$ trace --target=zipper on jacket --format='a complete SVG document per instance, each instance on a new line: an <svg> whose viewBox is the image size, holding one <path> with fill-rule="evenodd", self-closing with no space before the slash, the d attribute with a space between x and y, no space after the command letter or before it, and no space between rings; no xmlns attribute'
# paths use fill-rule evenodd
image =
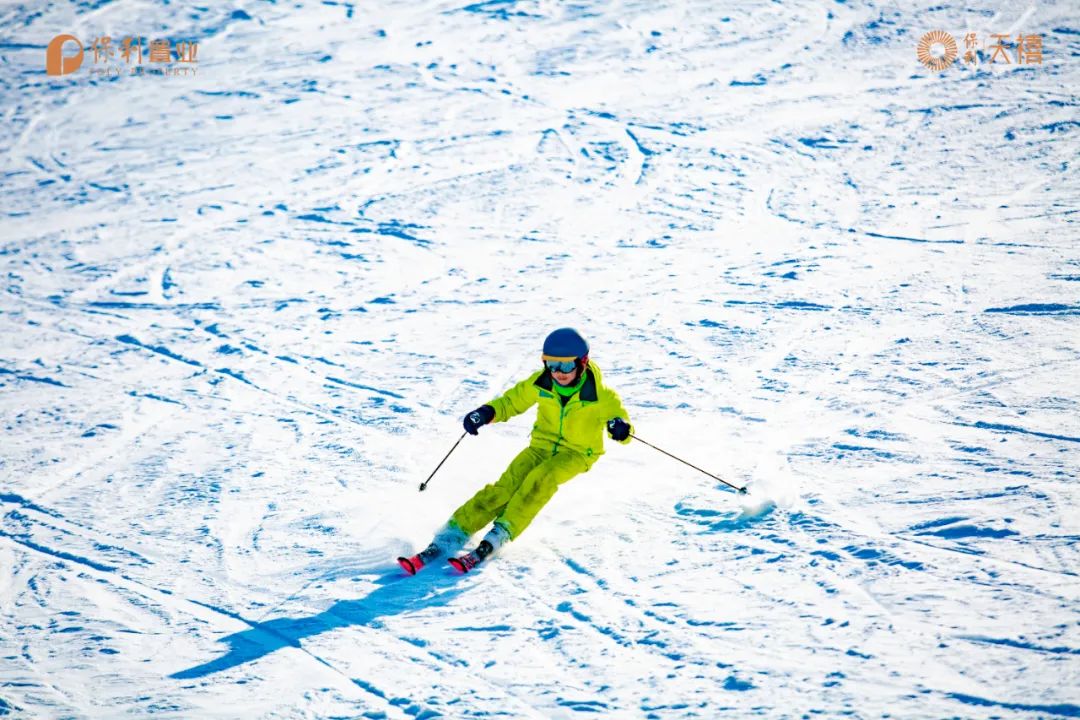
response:
<svg viewBox="0 0 1080 720"><path fill-rule="evenodd" d="M560 422L559 426L558 437L552 451L552 456L557 454L560 444L563 439L563 428L566 411L571 402L567 402L565 405L561 405L560 410Z"/></svg>
<svg viewBox="0 0 1080 720"><path fill-rule="evenodd" d="M560 412L560 422L558 434L558 437L552 451L552 456L558 453L559 446L564 438L563 433L564 420L567 411L572 403L575 402L580 406L585 406L585 401L578 399L577 401L571 401L562 406Z"/></svg>

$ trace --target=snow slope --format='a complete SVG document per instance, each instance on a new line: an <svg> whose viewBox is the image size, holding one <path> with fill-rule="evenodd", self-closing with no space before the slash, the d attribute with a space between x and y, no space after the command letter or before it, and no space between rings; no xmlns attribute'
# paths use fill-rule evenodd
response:
<svg viewBox="0 0 1080 720"><path fill-rule="evenodd" d="M57 1L0 7L0 702L0 717L355 718L1080 717L1080 388L1080 235L1077 231L1080 21L1075 3L671 2L243 2L230 6ZM746 498L643 445L614 446L593 470L564 486L529 530L481 571L459 578L439 566L407 580L392 558L423 543L460 501L497 476L526 440L527 416L466 439L422 495L416 489L461 433L460 417L535 368L543 334L567 323L586 333L608 381L621 392L642 438L751 489ZM46 77L43 48L60 33L198 40L198 73L189 77ZM914 56L919 36L931 31L1042 35L1044 63L925 69Z"/></svg>

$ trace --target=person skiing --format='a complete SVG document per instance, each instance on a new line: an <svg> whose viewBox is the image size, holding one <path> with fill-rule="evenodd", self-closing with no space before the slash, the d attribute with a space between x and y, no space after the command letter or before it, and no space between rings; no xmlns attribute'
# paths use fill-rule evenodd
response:
<svg viewBox="0 0 1080 720"><path fill-rule="evenodd" d="M439 556L456 553L472 535L493 521L493 525L473 552L449 560L458 571L465 573L504 544L520 536L562 483L590 469L603 453L603 431L622 444L629 443L633 429L619 395L603 383L601 370L589 360L589 344L573 328L560 328L550 333L544 341L542 355L543 366L505 392L463 417L464 430L474 436L488 423L506 421L537 405L537 418L532 430L529 446L519 453L496 482L484 486L454 512L427 548L410 558L402 557L397 561L411 575Z"/></svg>

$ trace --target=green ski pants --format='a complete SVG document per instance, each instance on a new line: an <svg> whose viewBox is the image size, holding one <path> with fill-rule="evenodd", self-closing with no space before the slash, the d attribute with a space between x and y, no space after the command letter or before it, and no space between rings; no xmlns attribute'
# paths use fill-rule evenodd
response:
<svg viewBox="0 0 1080 720"><path fill-rule="evenodd" d="M540 510L554 495L559 485L590 468L582 454L567 449L554 455L529 446L516 456L495 484L488 484L454 512L451 520L467 534L472 535L495 519L506 528L512 539L518 537L528 526Z"/></svg>

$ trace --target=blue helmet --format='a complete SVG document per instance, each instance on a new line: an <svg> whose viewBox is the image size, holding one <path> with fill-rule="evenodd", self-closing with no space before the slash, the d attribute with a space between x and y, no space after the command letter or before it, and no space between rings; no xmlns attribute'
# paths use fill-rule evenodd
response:
<svg viewBox="0 0 1080 720"><path fill-rule="evenodd" d="M589 351L589 345L577 331L571 328L560 328L550 333L544 341L542 359L547 360L568 360L581 361L583 365L587 359Z"/></svg>

